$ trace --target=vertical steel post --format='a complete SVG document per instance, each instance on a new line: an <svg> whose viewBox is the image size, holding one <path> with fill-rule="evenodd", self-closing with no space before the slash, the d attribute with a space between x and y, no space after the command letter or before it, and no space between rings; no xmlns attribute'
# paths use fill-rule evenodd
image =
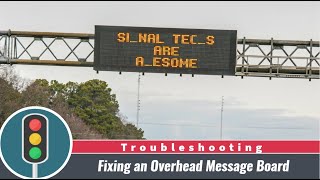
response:
<svg viewBox="0 0 320 180"><path fill-rule="evenodd" d="M272 62L273 52L273 38L271 38L271 45L270 58L270 70L269 71L270 75L269 79L271 80L272 70L273 72L272 66L273 66Z"/></svg>
<svg viewBox="0 0 320 180"><path fill-rule="evenodd" d="M306 67L307 71L307 74L309 74L309 77L313 74L312 73L312 69L313 55L312 48L313 50L312 46L313 48L313 42L311 38L310 40L310 58L309 62L310 64L309 69L308 71L308 67ZM311 80L311 79L310 77L309 80L310 82ZM309 73L308 72L309 71Z"/></svg>
<svg viewBox="0 0 320 180"><path fill-rule="evenodd" d="M243 40L243 50L242 57L243 55L242 60L242 69L241 67L242 79L243 77L244 70L245 56L245 43L246 37L244 37Z"/></svg>
<svg viewBox="0 0 320 180"><path fill-rule="evenodd" d="M11 31L9 28L8 33L8 44L7 49L8 47L7 52L8 50L7 59L7 63L10 64L11 58L11 44L12 46L11 41Z"/></svg>

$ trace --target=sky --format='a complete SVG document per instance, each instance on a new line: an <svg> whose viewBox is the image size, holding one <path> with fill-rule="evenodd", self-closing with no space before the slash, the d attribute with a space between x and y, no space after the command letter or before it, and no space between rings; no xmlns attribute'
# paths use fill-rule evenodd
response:
<svg viewBox="0 0 320 180"><path fill-rule="evenodd" d="M146 139L220 139L220 123L222 118L222 139L319 139L320 121L320 80L314 80L310 82L305 79L272 79L257 77L225 77L201 75L193 77L186 75L180 76L176 74L153 74L149 73L141 77L140 95L141 105L139 127L144 130ZM320 40L320 23L316 23L319 15L320 2L182 2L35 2L0 2L0 10L4 16L0 22L0 30L31 31L94 33L94 25L101 25L155 27L213 29L226 29L237 30L238 38L295 40ZM101 72L97 74L92 68L72 67L60 67L15 65L15 70L24 78L31 80L41 78L63 82L73 81L82 82L92 79L98 79L106 81L116 95L120 105L120 112L127 117L129 122L136 123L137 106L138 73L123 72L120 76L118 72ZM221 101L224 96L223 112L221 117Z"/></svg>

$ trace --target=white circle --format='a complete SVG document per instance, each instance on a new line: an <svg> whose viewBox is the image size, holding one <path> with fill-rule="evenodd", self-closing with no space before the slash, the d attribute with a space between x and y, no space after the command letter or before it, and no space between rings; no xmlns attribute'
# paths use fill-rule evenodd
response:
<svg viewBox="0 0 320 180"><path fill-rule="evenodd" d="M215 151L215 146L211 145L210 147L209 145L209 151L212 151L210 152Z"/></svg>
<svg viewBox="0 0 320 180"><path fill-rule="evenodd" d="M224 152L226 148L225 147L224 145L221 145L219 148L220 151L223 152Z"/></svg>
<svg viewBox="0 0 320 180"><path fill-rule="evenodd" d="M70 148L67 157L65 161L60 168L53 173L47 176L42 177L36 179L48 179L56 175L63 170L63 169L67 164L70 159L72 152L73 147L73 143L71 131L68 125L64 119L58 114L52 110L44 107L34 106L29 106L31 107L26 107L19 110L15 112L7 118L3 125L2 126L0 132L0 145L1 145L2 138L2 134L5 127L9 121L11 119L18 114L24 111L32 109L37 109L47 111L51 113L57 117L62 121L64 125L67 130L69 136L70 142ZM32 179L32 178L24 176L14 171L6 162L3 156L2 152L2 148L0 147L0 157L4 164L7 169L16 176L23 179Z"/></svg>
<svg viewBox="0 0 320 180"><path fill-rule="evenodd" d="M143 151L141 152L146 151L146 146L142 145L141 147L140 145L140 151Z"/></svg>

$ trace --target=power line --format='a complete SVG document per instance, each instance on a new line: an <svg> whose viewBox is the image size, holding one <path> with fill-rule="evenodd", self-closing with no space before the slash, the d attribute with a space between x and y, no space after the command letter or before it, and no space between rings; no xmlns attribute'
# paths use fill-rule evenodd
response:
<svg viewBox="0 0 320 180"><path fill-rule="evenodd" d="M218 127L217 125L203 124L187 124L183 123L185 124L170 123L149 123L145 122L147 123L141 123L139 124L148 125L155 125L170 126L185 126L200 127Z"/></svg>
<svg viewBox="0 0 320 180"><path fill-rule="evenodd" d="M238 127L228 127L224 126L224 129L277 129L300 130L306 130L315 129L317 128L312 128L294 127L270 127L256 126ZM162 123L140 122L140 125L151 125L168 126L184 126L201 127L219 127L219 125L209 124L185 124L171 123Z"/></svg>

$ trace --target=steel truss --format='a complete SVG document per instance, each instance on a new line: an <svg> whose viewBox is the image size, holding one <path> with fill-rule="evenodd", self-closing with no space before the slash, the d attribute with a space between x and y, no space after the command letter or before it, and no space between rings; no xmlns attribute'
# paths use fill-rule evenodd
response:
<svg viewBox="0 0 320 180"><path fill-rule="evenodd" d="M238 39L237 51L236 76L240 76L269 77L270 79L274 77L291 78L320 79L320 42L311 40L307 41L277 40L272 39L268 40L256 39L244 39ZM68 33L38 32L14 31L0 31L0 63L5 64L18 64L41 65L72 66L93 67L94 39L94 34Z"/></svg>

